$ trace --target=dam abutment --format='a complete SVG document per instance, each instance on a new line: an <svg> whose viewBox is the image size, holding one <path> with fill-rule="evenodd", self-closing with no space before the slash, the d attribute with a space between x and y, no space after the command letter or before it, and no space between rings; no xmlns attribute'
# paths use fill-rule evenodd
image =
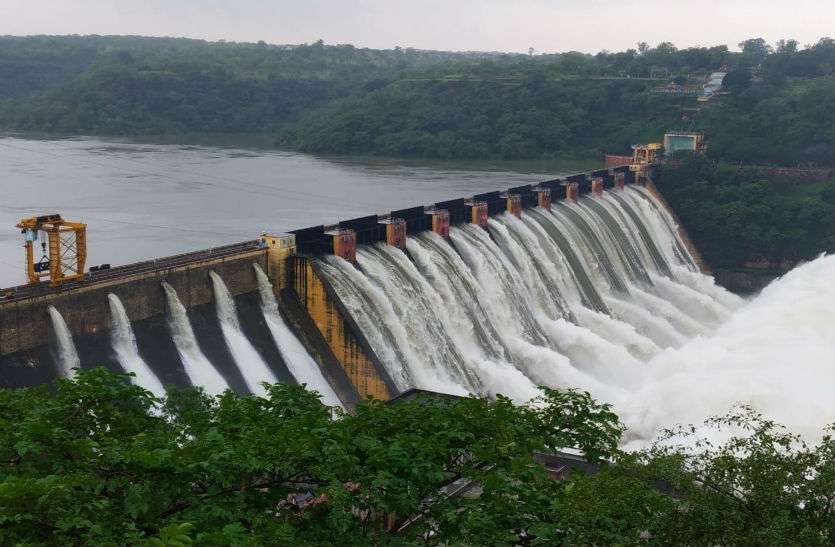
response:
<svg viewBox="0 0 835 547"><path fill-rule="evenodd" d="M319 271L313 259L309 257L296 255L289 258L290 286L298 297L299 301L323 337L332 353L361 398L374 397L385 401L398 393L393 381L390 379L358 327L333 289Z"/></svg>

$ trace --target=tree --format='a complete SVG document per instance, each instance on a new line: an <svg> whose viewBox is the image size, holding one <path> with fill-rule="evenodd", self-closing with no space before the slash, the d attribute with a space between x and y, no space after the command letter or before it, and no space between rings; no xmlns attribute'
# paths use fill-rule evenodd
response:
<svg viewBox="0 0 835 547"><path fill-rule="evenodd" d="M835 43L827 37L800 51L792 40L778 43L775 53L760 38L741 43L742 53L731 53L726 46L677 48L670 42L619 52L542 54L456 53L407 49L375 50L316 42L295 47L164 38L75 36L71 37L0 37L0 129L7 130L129 136L208 133L265 133L275 135L274 142L306 152L484 159L510 158L527 159L565 156L598 159L601 152L627 154L631 144L651 139L681 124L680 112L694 101L651 92L652 85L636 80L615 83L587 77L666 76L705 75L727 65L734 69L727 82L736 94L710 103L693 120L723 145L710 147L711 154L723 154L723 159L751 162L832 164L830 100L824 79L835 71ZM766 85L749 88L746 70L757 65Z"/></svg>
<svg viewBox="0 0 835 547"><path fill-rule="evenodd" d="M722 87L728 91L738 93L745 90L751 86L751 74L750 69L744 67L729 71L722 80Z"/></svg>
<svg viewBox="0 0 835 547"><path fill-rule="evenodd" d="M835 250L831 236L835 227L835 202L830 198L835 190L835 181L799 184L758 168L743 168L715 162L704 156L697 155L663 166L657 183L709 264L715 269L744 270L747 262L762 258L775 263L813 258L821 253ZM745 138L744 134L728 136L730 141ZM727 233L735 233L734 238L728 238ZM723 140L716 145L725 145Z"/></svg>
<svg viewBox="0 0 835 547"><path fill-rule="evenodd" d="M787 40L781 39L777 43L776 53L786 55L793 55L797 53L799 44L797 40L791 39Z"/></svg>
<svg viewBox="0 0 835 547"><path fill-rule="evenodd" d="M772 49L763 38L754 38L743 41L738 44L742 52L743 66L750 67L758 67L772 51Z"/></svg>
<svg viewBox="0 0 835 547"><path fill-rule="evenodd" d="M58 380L53 392L47 387L0 391L0 544L31 543L74 544L131 543L191 534L200 544L353 544L423 541L429 533L453 543L520 538L544 519L549 502L540 494L558 488L533 460L533 452L577 445L593 460L614 456L622 428L607 406L596 404L587 394L544 390L539 403L517 407L507 400L419 398L389 405L375 400L360 404L355 415L338 414L335 420L314 394L298 386L272 385L265 399L228 393L213 399L196 390L173 391L165 402L103 369L81 370L73 380ZM458 479L476 482L483 490L477 503L464 497L442 497L440 488ZM419 517L396 536L391 525L408 522L408 517Z"/></svg>
<svg viewBox="0 0 835 547"><path fill-rule="evenodd" d="M835 538L833 503L835 499L835 442L829 429L816 446L810 445L784 427L766 418L751 407L743 405L726 415L705 420L702 432L718 431L721 439L722 432L738 431L729 441L718 443L692 427L681 427L666 431L653 447L638 459L647 466L642 470L645 478L661 477L687 503L687 510L668 513L669 520L656 535L674 543L747 544L778 544L829 545Z"/></svg>
<svg viewBox="0 0 835 547"><path fill-rule="evenodd" d="M834 538L835 444L828 434L817 446L806 445L801 439L746 407L705 423L730 440L715 445L700 436L704 428L673 428L647 449L629 454L617 449L623 429L608 406L596 403L585 393L544 389L538 402L519 406L500 396L494 401L426 395L390 404L370 400L359 405L354 415L332 412L301 386L271 385L265 398L227 393L212 399L198 390L171 391L164 401L100 368L79 371L74 380L58 380L55 386L0 391L0 543L4 544L269 545L354 545L749 544L830 544ZM568 446L579 448L599 468L595 474L573 473L559 481L550 478L533 455Z"/></svg>

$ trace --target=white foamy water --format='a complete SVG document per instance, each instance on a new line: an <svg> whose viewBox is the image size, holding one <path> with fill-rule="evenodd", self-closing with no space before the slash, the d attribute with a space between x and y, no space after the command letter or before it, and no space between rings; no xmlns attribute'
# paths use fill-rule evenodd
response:
<svg viewBox="0 0 835 547"><path fill-rule="evenodd" d="M399 377L402 387L422 387L449 392L503 393L524 401L534 384L589 390L599 401L611 402L629 429L626 439L634 447L650 442L663 427L701 422L708 416L724 413L744 402L812 438L835 416L835 257L822 257L793 271L747 303L716 285L712 278L698 272L669 215L652 196L639 187L582 198L578 203L558 203L552 211L524 210L521 220L506 214L489 219L489 230L466 224L453 227L447 240L428 233L408 240L408 255L381 245L359 249L359 269L333 256L321 265L327 277L390 371L406 371ZM491 374L489 364L514 370L513 374Z"/></svg>
<svg viewBox="0 0 835 547"><path fill-rule="evenodd" d="M261 396L267 394L263 384L265 382L270 384L277 383L277 379L262 357L243 332L237 313L235 302L222 279L216 272L210 271L217 312L221 327L227 346L251 393Z"/></svg>
<svg viewBox="0 0 835 547"><path fill-rule="evenodd" d="M168 321L173 340L180 356L182 363L192 385L202 387L209 395L218 395L229 389L227 382L203 353L200 348L184 306L180 301L174 288L166 282L161 283L166 295L169 315Z"/></svg>
<svg viewBox="0 0 835 547"><path fill-rule="evenodd" d="M70 331L65 321L60 313L54 306L50 305L47 310L50 316L57 345L57 355L62 377L71 378L75 373L74 368L80 367L80 360Z"/></svg>
<svg viewBox="0 0 835 547"><path fill-rule="evenodd" d="M258 264L254 264L265 320L281 355L291 374L301 384L305 384L307 388L318 392L324 405L342 407L341 401L323 375L318 365L295 335L291 331L280 314L277 301L270 281Z"/></svg>
<svg viewBox="0 0 835 547"><path fill-rule="evenodd" d="M123 304L116 294L110 293L108 297L111 314L111 335L112 345L118 361L126 371L134 374L133 382L152 393L158 397L164 397L166 393L162 384L140 355L131 323Z"/></svg>
<svg viewBox="0 0 835 547"><path fill-rule="evenodd" d="M595 394L600 398L613 400L622 418L631 429L631 435L640 439L651 438L660 427L678 423L699 423L708 415L726 413L735 403L746 403L810 439L818 437L823 427L835 421L835 275L835 256L829 255L802 265L771 284L757 297L737 311L710 335L696 337L677 349L668 349L649 362L640 387L622 398L604 391Z"/></svg>

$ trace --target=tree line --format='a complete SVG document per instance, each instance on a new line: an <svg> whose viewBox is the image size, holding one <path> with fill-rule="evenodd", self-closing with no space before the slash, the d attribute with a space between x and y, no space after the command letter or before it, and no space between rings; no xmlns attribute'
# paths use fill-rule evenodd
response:
<svg viewBox="0 0 835 547"><path fill-rule="evenodd" d="M792 177L768 174L765 169L712 161L709 157L685 155L662 166L656 183L710 266L716 269L745 270L747 264L763 264L775 271L775 275L782 273L780 264L785 262L790 267L802 260L810 260L823 252L835 252L835 178L819 182L803 182Z"/></svg>
<svg viewBox="0 0 835 547"><path fill-rule="evenodd" d="M832 165L834 41L826 38L802 49L795 41L782 41L773 48L759 38L740 43L741 52L732 52L725 46L678 49L669 42L619 52L547 54L458 53L404 49L378 50L322 43L288 46L163 38L82 36L0 37L0 78L10 83L0 90L0 128L7 130L124 136L199 133L272 133L278 145L318 153L482 159L487 158L524 159L625 153L633 143L654 140L666 129L704 129L713 143L710 153L720 159L758 163ZM652 92L660 81L643 79L660 75L671 81L694 83L718 69L727 69L730 94L693 116L686 113L695 100Z"/></svg>

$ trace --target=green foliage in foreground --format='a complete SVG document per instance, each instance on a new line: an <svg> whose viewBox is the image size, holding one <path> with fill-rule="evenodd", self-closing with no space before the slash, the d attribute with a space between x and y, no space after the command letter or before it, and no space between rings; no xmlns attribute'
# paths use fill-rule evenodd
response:
<svg viewBox="0 0 835 547"><path fill-rule="evenodd" d="M686 452L677 441L693 445L692 431L669 432L661 444L643 453L624 454L618 450L622 429L614 413L582 392L545 390L537 404L516 407L508 399L443 401L424 398L390 405L367 401L352 415L338 414L334 420L314 395L297 386L273 385L266 398L228 394L213 399L193 390L172 392L164 402L102 369L80 371L75 380L59 380L55 386L0 391L0 544L285 545L636 544L656 543L725 544L829 544L835 538L831 505L835 491L835 444L827 437L814 449L749 410L710 423L745 429L748 435L718 446L699 445L700 452ZM566 481L553 481L531 455L567 446L580 447L590 460L615 462L594 475L574 474ZM439 488L461 477L477 482L476 495L447 497Z"/></svg>
<svg viewBox="0 0 835 547"><path fill-rule="evenodd" d="M800 260L809 260L821 253L835 251L835 179L815 184L773 175L760 168L745 168L721 163L717 164L702 156L695 156L664 166L657 184L711 267L718 268L741 269L747 261L788 262L792 264Z"/></svg>

